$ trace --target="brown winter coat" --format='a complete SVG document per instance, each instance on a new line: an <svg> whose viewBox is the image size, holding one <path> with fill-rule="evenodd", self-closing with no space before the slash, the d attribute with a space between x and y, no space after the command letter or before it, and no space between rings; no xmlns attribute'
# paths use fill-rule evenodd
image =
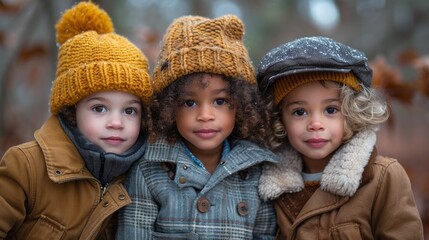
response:
<svg viewBox="0 0 429 240"><path fill-rule="evenodd" d="M53 115L34 135L36 140L13 147L6 152L0 163L0 239L74 239L114 239L109 232L114 229L104 227L108 224L111 228L114 213L124 206L130 203L130 199L122 184L122 179L118 179L112 183L104 191L98 180L86 169L84 161L77 150L62 129L57 118Z"/></svg>
<svg viewBox="0 0 429 240"><path fill-rule="evenodd" d="M375 147L375 132L368 130L357 134L351 141L343 145L333 156L323 172L320 185L311 196L306 203L302 204L302 200L309 187L304 188L304 184L301 175L302 164L301 157L293 150L289 148L282 152L283 162L278 165L270 165L265 167L261 181L260 190L261 196L265 199L273 199L276 211L279 228L277 239L388 239L410 239L414 240L423 239L423 226L414 199L409 178L401 165L394 159L378 156ZM303 205L302 209L297 205Z"/></svg>

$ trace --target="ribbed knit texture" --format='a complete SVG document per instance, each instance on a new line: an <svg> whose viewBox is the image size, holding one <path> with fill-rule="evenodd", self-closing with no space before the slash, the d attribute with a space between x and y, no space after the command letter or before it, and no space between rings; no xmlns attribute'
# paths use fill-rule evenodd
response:
<svg viewBox="0 0 429 240"><path fill-rule="evenodd" d="M226 15L215 19L210 19L198 16L185 16L174 20L165 33L162 43L162 48L156 65L154 69L154 91L159 92L180 77L193 73L202 72L220 74L230 77L242 79L256 85L256 76L247 51L243 43L244 25L240 19L232 15Z"/></svg>
<svg viewBox="0 0 429 240"><path fill-rule="evenodd" d="M304 84L312 81L327 80L335 81L349 86L355 90L359 91L361 88L358 78L351 72L346 73L332 72L308 72L304 73L300 73L285 76L278 80L274 84L274 100L275 104L279 104L282 99L291 91L296 88Z"/></svg>
<svg viewBox="0 0 429 240"><path fill-rule="evenodd" d="M90 2L81 2L65 12L56 26L58 43L62 44L59 49L56 79L52 85L50 101L50 110L55 116L63 106L74 106L78 101L91 94L101 91L117 90L130 93L140 97L144 103L148 103L153 93L149 73L149 66L147 58L137 47L124 37L113 33L113 25L108 15L94 4Z"/></svg>

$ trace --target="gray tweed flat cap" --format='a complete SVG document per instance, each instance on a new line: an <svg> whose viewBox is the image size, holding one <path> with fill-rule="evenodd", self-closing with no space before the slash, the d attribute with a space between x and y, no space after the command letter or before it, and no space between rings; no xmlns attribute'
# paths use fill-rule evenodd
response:
<svg viewBox="0 0 429 240"><path fill-rule="evenodd" d="M364 86L371 87L372 71L368 64L368 60L363 52L357 50L326 37L317 36L315 37L307 37L301 38L272 49L263 57L258 67L257 75L257 79L259 90L265 94L272 86L275 81L281 77L293 74L305 72L353 72Z"/></svg>

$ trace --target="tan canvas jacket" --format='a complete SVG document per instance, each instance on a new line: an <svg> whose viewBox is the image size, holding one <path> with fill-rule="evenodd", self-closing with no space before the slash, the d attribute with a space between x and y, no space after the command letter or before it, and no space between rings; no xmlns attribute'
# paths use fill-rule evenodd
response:
<svg viewBox="0 0 429 240"><path fill-rule="evenodd" d="M115 181L104 189L96 178L85 168L85 164L79 153L62 129L57 118L52 115L34 135L36 140L13 147L6 152L0 163L0 239L71 239L113 239L111 228L105 227L114 225L112 216L122 207L130 203L130 199L121 182L123 178Z"/></svg>
<svg viewBox="0 0 429 240"><path fill-rule="evenodd" d="M271 164L265 167L261 178L260 193L264 199L274 199L279 228L277 239L339 239L343 240L352 239L387 239L414 240L423 239L423 228L421 219L415 203L409 178L401 165L394 159L378 156L375 147L376 136L374 131L367 130L359 133L349 142L339 148L323 171L320 186L311 196L299 212L294 212L294 204L299 204L299 192L304 191L304 183L301 176L302 164L301 158L294 149L286 148L281 154L283 162L277 165Z"/></svg>

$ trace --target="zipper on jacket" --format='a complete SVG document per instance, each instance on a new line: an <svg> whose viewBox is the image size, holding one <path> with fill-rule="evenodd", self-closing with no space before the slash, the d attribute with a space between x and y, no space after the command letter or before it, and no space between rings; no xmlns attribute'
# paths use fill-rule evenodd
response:
<svg viewBox="0 0 429 240"><path fill-rule="evenodd" d="M101 186L101 192L100 201L103 200L104 197L107 191L109 184L106 184L106 186Z"/></svg>
<svg viewBox="0 0 429 240"><path fill-rule="evenodd" d="M105 157L104 153L100 155L100 166L99 175L98 179L100 180L101 190L100 201L103 200L104 196L107 191L107 187L108 185L107 183L104 187L103 185L102 178L103 180L104 169L105 161Z"/></svg>

